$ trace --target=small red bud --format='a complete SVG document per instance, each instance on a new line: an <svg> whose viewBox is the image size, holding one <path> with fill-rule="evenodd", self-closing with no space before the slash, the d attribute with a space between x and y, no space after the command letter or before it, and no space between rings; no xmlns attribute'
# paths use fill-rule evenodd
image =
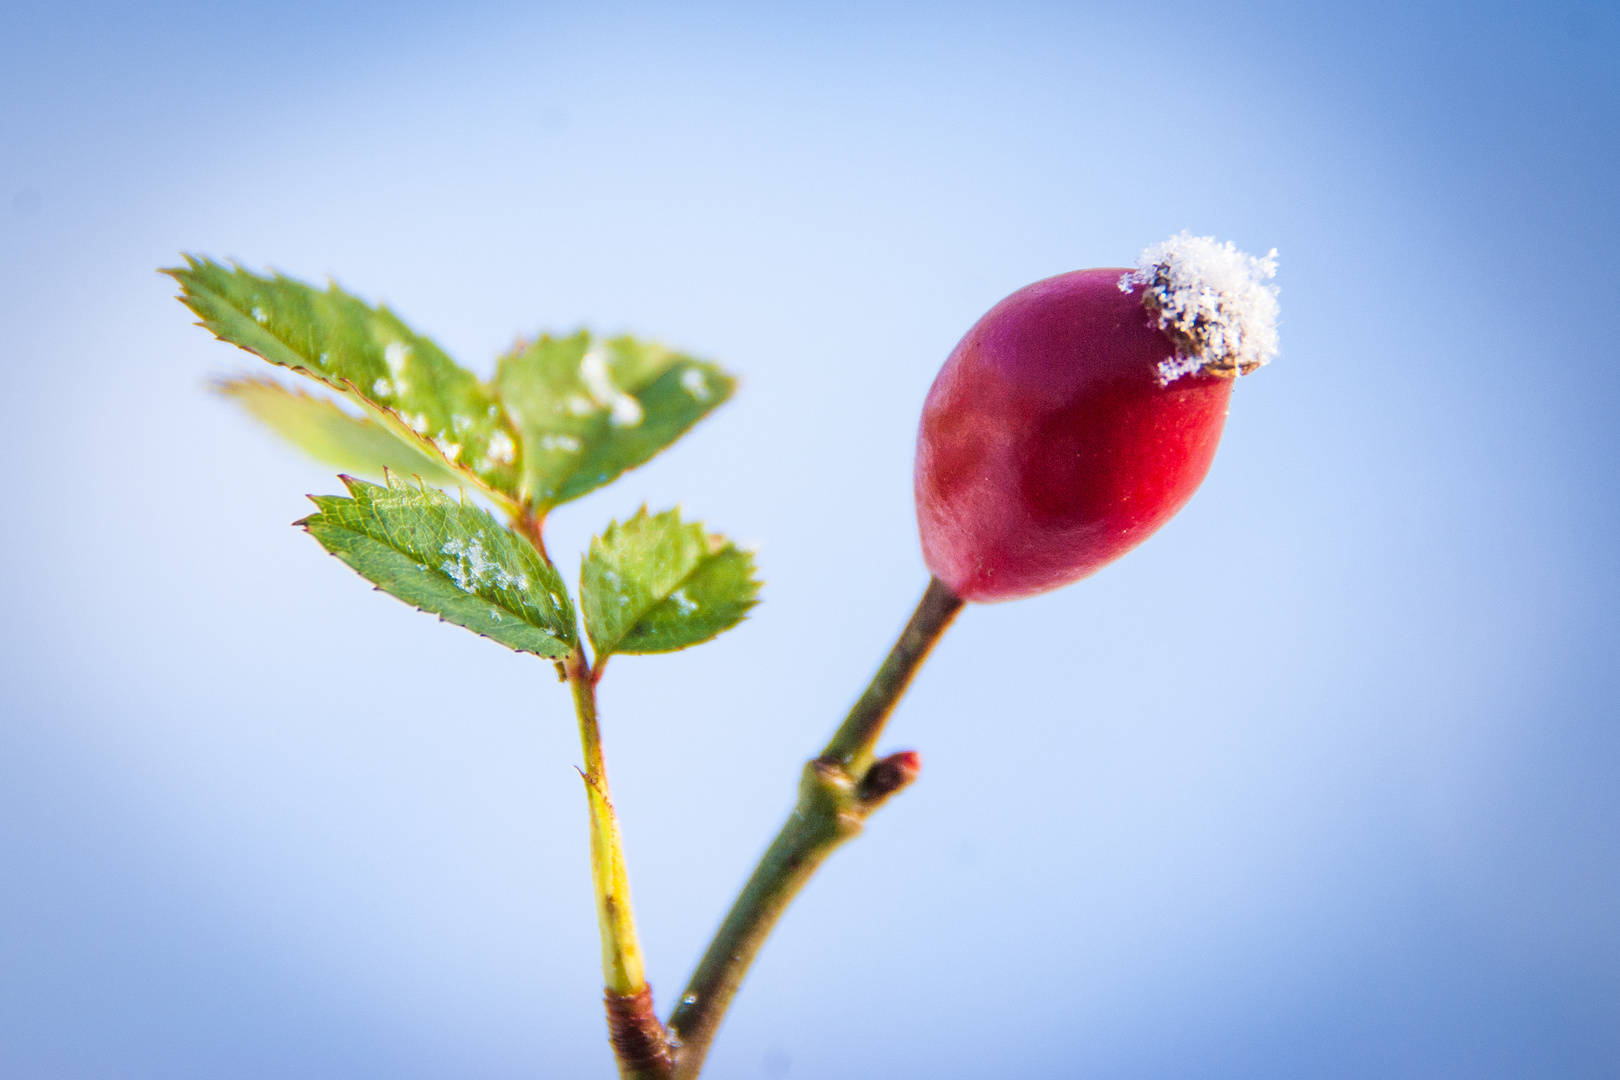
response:
<svg viewBox="0 0 1620 1080"><path fill-rule="evenodd" d="M870 802L880 801L912 783L921 771L921 754L915 751L901 751L878 760L871 765L859 786L858 795L863 801Z"/></svg>
<svg viewBox="0 0 1620 1080"><path fill-rule="evenodd" d="M1182 508L1208 473L1222 432L1234 377L1266 362L1275 352L1276 289L1261 283L1274 272L1275 251L1262 260L1185 233L1144 253L1140 268L1080 270L1037 282L1008 296L978 321L951 353L926 398L919 432L915 474L916 502L925 561L933 574L965 601L992 602L1036 594L1082 579L1141 543Z"/></svg>

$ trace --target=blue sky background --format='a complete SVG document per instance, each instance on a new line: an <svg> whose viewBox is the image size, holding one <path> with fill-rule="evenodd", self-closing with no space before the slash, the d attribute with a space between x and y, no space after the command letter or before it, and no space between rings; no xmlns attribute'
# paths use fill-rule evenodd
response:
<svg viewBox="0 0 1620 1080"><path fill-rule="evenodd" d="M651 335L720 360L745 377L740 397L666 457L555 515L551 547L568 563L609 516L672 504L760 547L767 601L738 632L683 656L617 660L604 684L606 737L653 984L667 1004L791 799L795 776L865 680L925 583L910 507L910 447L922 394L955 339L1006 292L1057 271L1118 263L1183 227L1281 253L1283 358L1241 385L1213 475L1187 510L1145 547L1086 583L1040 599L967 611L898 713L887 743L924 752L924 775L811 885L762 956L715 1048L713 1077L1591 1078L1620 1076L1620 568L1620 337L1620 15L1614 3L674 6L11 3L0 9L0 406L13 448L0 553L0 1074L25 1080L447 1079L608 1076L572 716L548 668L379 597L288 523L337 483L206 394L206 378L253 364L195 328L155 270L186 249L343 284L394 309L481 372L516 334L584 326Z"/></svg>

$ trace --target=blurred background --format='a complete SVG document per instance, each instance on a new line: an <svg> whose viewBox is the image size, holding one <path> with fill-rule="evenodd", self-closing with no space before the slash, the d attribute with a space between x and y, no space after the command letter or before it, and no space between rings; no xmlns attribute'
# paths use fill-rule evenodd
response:
<svg viewBox="0 0 1620 1080"><path fill-rule="evenodd" d="M747 983L711 1057L714 1078L1620 1077L1620 621L1620 345L1620 12L1615 3L709 5L7 2L0 14L0 411L13 446L0 549L0 1074L25 1080L405 1079L609 1076L570 705L549 668L379 596L289 524L338 483L205 391L208 378L259 363L195 328L157 269L189 250L344 286L393 308L482 374L516 335L582 326L644 334L721 361L745 379L737 400L656 463L554 515L551 546L566 568L609 517L672 504L759 548L766 602L740 630L686 655L615 660L603 689L607 743L652 980L666 1007L792 798L796 776L873 670L925 583L909 501L913 423L935 369L973 319L1011 289L1070 268L1119 264L1182 228L1281 254L1283 357L1240 385L1215 470L1188 510L1142 549L1085 583L1035 600L966 611L897 715L885 745L923 751L923 778L834 859L790 912Z"/></svg>

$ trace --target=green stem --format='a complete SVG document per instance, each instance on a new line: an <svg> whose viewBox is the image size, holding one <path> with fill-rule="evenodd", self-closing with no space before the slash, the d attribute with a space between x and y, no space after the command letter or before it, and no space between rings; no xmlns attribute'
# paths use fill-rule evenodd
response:
<svg viewBox="0 0 1620 1080"><path fill-rule="evenodd" d="M585 766L582 772L587 794L590 820L591 859L601 937L603 973L606 990L622 996L639 993L646 986L643 962L629 901L628 878L622 847L622 840L610 796L596 709L594 681L582 651L578 648L565 660L565 671L573 693Z"/></svg>
<svg viewBox="0 0 1620 1080"><path fill-rule="evenodd" d="M581 646L576 646L560 665L571 690L579 727L584 764L581 774L586 790L590 831L591 866L601 945L605 1004L610 1040L622 1080L667 1080L674 1066L668 1038L655 1013L634 920L621 833L611 799L597 711L596 690L601 664L594 671ZM531 542L547 565L551 563L543 542L543 519L530 511L513 520L515 528Z"/></svg>
<svg viewBox="0 0 1620 1080"><path fill-rule="evenodd" d="M938 578L931 578L923 596L904 630L866 689L823 751L822 758L835 760L854 775L863 775L871 764L876 743L888 718L923 662L964 605Z"/></svg>
<svg viewBox="0 0 1620 1080"><path fill-rule="evenodd" d="M665 1080L673 1065L666 1036L654 1012L633 915L621 834L610 794L596 708L595 681L582 649L577 647L564 661L564 670L573 694L585 766L582 772L589 807L591 864L601 943L603 976L610 1037L623 1080Z"/></svg>
<svg viewBox="0 0 1620 1080"><path fill-rule="evenodd" d="M938 580L932 578L915 612L871 682L820 756L804 766L796 807L750 877L701 960L669 1022L670 1035L678 1047L674 1080L691 1080L699 1075L715 1034L745 974L783 911L832 851L862 830L866 818L891 796L913 780L920 764L916 753L904 752L874 761L875 746L884 725L922 663L964 604Z"/></svg>

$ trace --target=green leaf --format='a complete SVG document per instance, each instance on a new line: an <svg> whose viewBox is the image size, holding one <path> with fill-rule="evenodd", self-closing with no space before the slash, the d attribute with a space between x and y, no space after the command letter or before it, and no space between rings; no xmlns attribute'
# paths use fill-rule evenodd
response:
<svg viewBox="0 0 1620 1080"><path fill-rule="evenodd" d="M526 542L475 505L390 477L386 488L343 476L351 497L313 496L318 512L298 522L331 552L384 591L448 622L473 630L515 650L552 658L567 656L576 642L575 615L560 575Z"/></svg>
<svg viewBox="0 0 1620 1080"><path fill-rule="evenodd" d="M406 443L371 420L350 415L329 399L316 397L267 379L234 378L218 381L213 389L238 403L263 424L317 460L348 472L379 478L389 471L441 486L465 485L465 477Z"/></svg>
<svg viewBox="0 0 1620 1080"><path fill-rule="evenodd" d="M736 381L717 366L629 336L600 341L584 331L564 339L544 336L531 344L523 344L501 359L495 381L495 389L523 440L521 497L544 510L581 496L650 459L733 394Z"/></svg>
<svg viewBox="0 0 1620 1080"><path fill-rule="evenodd" d="M753 577L753 557L719 536L708 535L699 523L682 523L677 509L649 517L644 507L626 523L613 522L601 536L594 538L582 569L581 604L590 641L598 659L614 653L653 653L673 651L709 640L740 622L756 603L759 584Z"/></svg>
<svg viewBox="0 0 1620 1080"><path fill-rule="evenodd" d="M519 474L517 437L489 386L455 363L430 340L414 333L385 307L373 307L333 286L323 291L282 276L265 277L187 256L187 266L166 270L182 287L182 299L217 337L347 394L388 430L467 478L468 482L512 511Z"/></svg>

